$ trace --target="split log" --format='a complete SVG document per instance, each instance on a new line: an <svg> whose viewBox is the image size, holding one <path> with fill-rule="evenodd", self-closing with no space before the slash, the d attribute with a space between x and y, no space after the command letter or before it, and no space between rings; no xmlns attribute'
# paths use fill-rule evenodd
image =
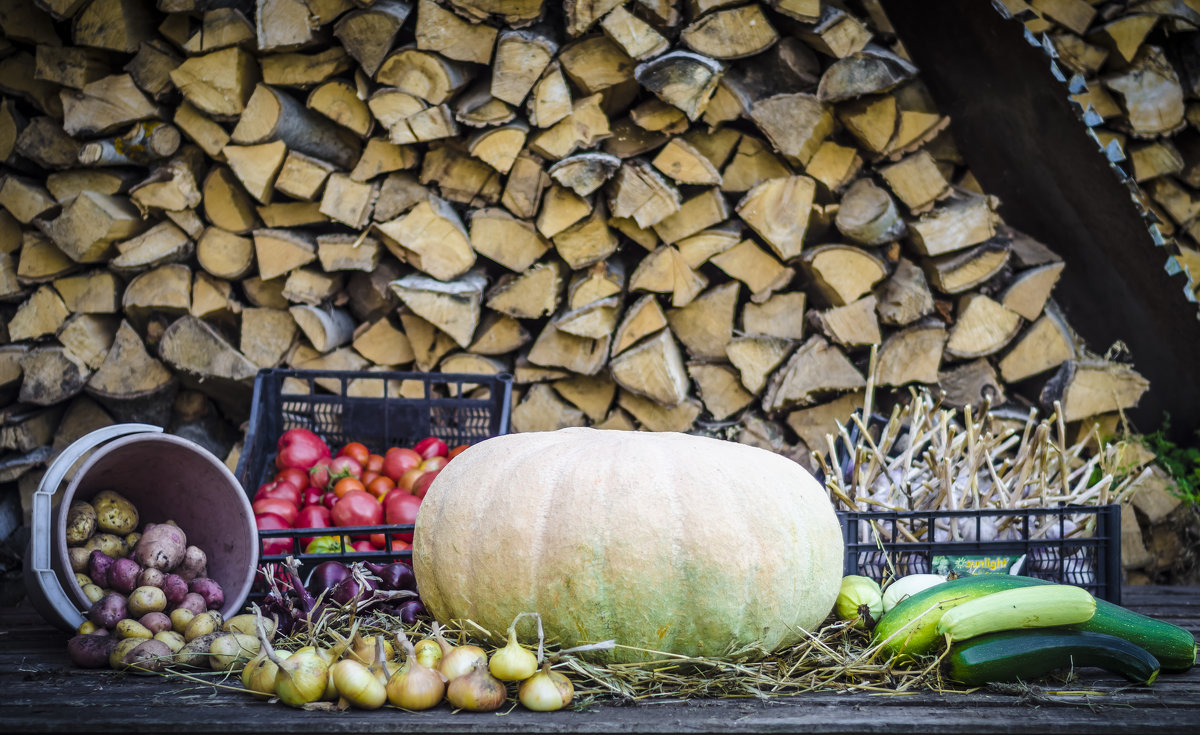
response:
<svg viewBox="0 0 1200 735"><path fill-rule="evenodd" d="M617 322L621 299L615 295L607 298L593 301L560 314L553 320L554 325L559 331L576 336L599 340L611 337Z"/></svg>
<svg viewBox="0 0 1200 735"><path fill-rule="evenodd" d="M485 355L506 355L515 352L531 341L531 335L521 322L507 315L489 311L484 314L476 331L474 340L467 348L469 352Z"/></svg>
<svg viewBox="0 0 1200 735"><path fill-rule="evenodd" d="M750 303L745 304L741 316L741 328L744 333L778 337L791 340L799 340L803 338L806 295L803 291L777 293L760 304Z"/></svg>
<svg viewBox="0 0 1200 735"><path fill-rule="evenodd" d="M656 56L668 50L670 44L653 26L632 13L623 5L618 5L600 20L600 25L606 35L630 57L639 61Z"/></svg>
<svg viewBox="0 0 1200 735"><path fill-rule="evenodd" d="M783 93L755 102L750 111L750 117L758 128L764 133L778 151L787 158L802 164L808 163L826 137L833 132L835 122L831 107L819 101L814 95L803 93Z"/></svg>
<svg viewBox="0 0 1200 735"><path fill-rule="evenodd" d="M728 204L718 188L708 188L683 201L678 210L655 224L652 229L655 235L667 244L676 243L701 231L725 221L729 216Z"/></svg>
<svg viewBox="0 0 1200 735"><path fill-rule="evenodd" d="M812 452L826 452L828 445L827 436L836 436L836 427L839 422L843 425L848 425L852 413L863 408L864 394L860 391L855 391L841 396L829 402L803 409L792 411L787 415L787 423Z"/></svg>
<svg viewBox="0 0 1200 735"><path fill-rule="evenodd" d="M961 293L978 286L990 280L1004 268L1010 258L1010 251L1007 243L997 238L983 243L967 251L951 253L926 260L924 265L926 274L930 283L941 292L949 294Z"/></svg>
<svg viewBox="0 0 1200 735"><path fill-rule="evenodd" d="M545 367L558 367L582 375L596 375L604 366L609 348L610 338L594 339L576 336L557 329L553 322L548 322L535 339L530 348L527 356L530 362Z"/></svg>
<svg viewBox="0 0 1200 735"><path fill-rule="evenodd" d="M106 260L111 253L113 241L130 237L145 229L146 224L127 197L104 195L93 192L82 192L64 207L62 213L53 220L38 223L39 227L70 257L77 262L85 263Z"/></svg>
<svg viewBox="0 0 1200 735"><path fill-rule="evenodd" d="M985 405L996 406L1003 404L1006 400L1004 388L992 364L985 359L978 359L940 373L938 377L938 386L943 393L943 403L954 408L962 408L969 405L979 408Z"/></svg>
<svg viewBox="0 0 1200 735"><path fill-rule="evenodd" d="M93 371L79 358L62 346L40 346L32 349L21 358L22 382L17 398L20 402L40 406L48 406L61 403L80 393Z"/></svg>
<svg viewBox="0 0 1200 735"><path fill-rule="evenodd" d="M432 371L443 356L456 347L455 340L429 322L405 308L400 314L400 318L404 333L408 339L414 355L414 362L417 370L423 372Z"/></svg>
<svg viewBox="0 0 1200 735"><path fill-rule="evenodd" d="M525 220L515 218L503 210L494 207L472 211L470 218L470 244L476 252L516 272L522 272L529 268L548 251L552 244L540 235L533 224Z"/></svg>
<svg viewBox="0 0 1200 735"><path fill-rule="evenodd" d="M806 252L802 259L806 272L810 275L819 294L832 306L844 306L862 297L887 276L887 270L881 261L866 251L849 246L835 245L825 245Z"/></svg>
<svg viewBox="0 0 1200 735"><path fill-rule="evenodd" d="M723 420L737 413L751 404L755 397L743 387L738 372L727 365L704 363L688 363L687 368L689 375L696 385L705 408L715 421Z"/></svg>
<svg viewBox="0 0 1200 735"><path fill-rule="evenodd" d="M737 205L736 210L740 218L764 240L781 260L787 261L799 256L802 249L816 190L816 181L806 176L795 176L787 178L770 179L752 188Z"/></svg>
<svg viewBox="0 0 1200 735"><path fill-rule="evenodd" d="M880 173L894 193L913 213L923 211L930 207L935 201L948 193L950 186L949 182L945 179L933 158L927 151L920 151L880 169Z"/></svg>
<svg viewBox="0 0 1200 735"><path fill-rule="evenodd" d="M127 321L122 321L115 333L115 337L105 359L88 381L86 387L87 393L108 410L119 421L146 421L161 425L165 424L170 412L170 406L178 387L178 381L162 362L149 354L142 339Z"/></svg>
<svg viewBox="0 0 1200 735"><path fill-rule="evenodd" d="M770 179L790 176L792 172L784 161L773 154L768 146L760 139L750 135L741 135L733 157L722 171L722 179L721 190L728 192L742 192L747 191L762 182Z"/></svg>
<svg viewBox="0 0 1200 735"><path fill-rule="evenodd" d="M269 204L273 201L275 180L283 164L287 151L286 145L281 141L277 141L255 145L227 145L222 152L230 169L241 183L246 192L263 204Z"/></svg>
<svg viewBox="0 0 1200 735"><path fill-rule="evenodd" d="M829 66L822 75L817 91L818 98L823 102L836 103L865 96L885 93L910 80L916 75L917 69L907 60L880 46L869 44L861 51L841 58Z"/></svg>
<svg viewBox="0 0 1200 735"><path fill-rule="evenodd" d="M762 335L750 335L731 339L725 349L729 361L738 371L742 385L752 394L761 394L769 376L787 357L795 344L790 340Z"/></svg>
<svg viewBox="0 0 1200 735"><path fill-rule="evenodd" d="M247 416L250 403L252 382L259 368L233 347L211 326L193 316L184 316L175 321L164 331L159 344L159 356L180 378L183 385L202 392L214 400L228 416Z"/></svg>
<svg viewBox="0 0 1200 735"><path fill-rule="evenodd" d="M562 290L563 274L561 266L554 262L539 262L519 274L505 274L487 293L486 306L490 309L517 318L537 318L553 313L557 310Z"/></svg>
<svg viewBox="0 0 1200 735"><path fill-rule="evenodd" d="M224 120L233 119L243 112L255 88L260 72L254 57L239 47L231 47L202 55L190 57L169 74L172 83L195 108L202 113Z"/></svg>
<svg viewBox="0 0 1200 735"><path fill-rule="evenodd" d="M698 268L710 260L713 256L726 251L738 244L743 238L743 230L734 222L729 222L719 227L703 230L692 235L688 235L675 243L685 263L693 269ZM717 197L723 201L718 192Z"/></svg>
<svg viewBox="0 0 1200 735"><path fill-rule="evenodd" d="M870 295L849 304L814 313L814 320L823 333L832 341L846 348L880 344L882 339L876 312L876 299L874 295Z"/></svg>
<svg viewBox="0 0 1200 735"><path fill-rule="evenodd" d="M465 348L471 341L480 318L480 311L486 284L484 277L478 273L469 273L453 281L446 282L419 275L410 275L392 283L391 288L408 308L453 338L458 345Z"/></svg>
<svg viewBox="0 0 1200 735"><path fill-rule="evenodd" d="M259 222L250 196L243 188L231 170L224 166L216 166L208 173L202 186L202 195L205 215L213 225L237 234L244 234L255 228Z"/></svg>
<svg viewBox="0 0 1200 735"><path fill-rule="evenodd" d="M623 389L648 398L664 406L670 407L677 406L686 399L689 383L681 352L678 345L669 330L661 330L655 335L624 351L612 359L610 367L613 380Z"/></svg>
<svg viewBox="0 0 1200 735"><path fill-rule="evenodd" d="M815 336L805 341L792 355L784 366L774 373L765 391L762 401L763 409L770 413L799 405L810 405L817 402L824 395L859 389L866 385L865 379L838 347L829 344L823 337Z"/></svg>
<svg viewBox="0 0 1200 735"><path fill-rule="evenodd" d="M727 348L733 337L733 328L740 287L738 282L733 281L717 286L698 296L685 306L668 310L665 317L675 335L683 344L692 360L724 361L727 356ZM652 318L656 315L652 310L643 318Z"/></svg>
<svg viewBox="0 0 1200 735"><path fill-rule="evenodd" d="M862 20L840 8L822 3L818 22L808 30L802 31L801 37L818 51L836 58L842 58L861 51L872 38L872 32Z"/></svg>
<svg viewBox="0 0 1200 735"><path fill-rule="evenodd" d="M538 384L531 387L513 409L511 419L513 430L518 432L553 431L563 428L587 426L587 417L584 412L563 400L549 385Z"/></svg>
<svg viewBox="0 0 1200 735"><path fill-rule="evenodd" d="M762 53L779 39L779 34L771 24L760 5L752 4L725 10L718 10L703 16L684 28L680 34L680 41L693 51L716 59L735 59Z"/></svg>
<svg viewBox="0 0 1200 735"><path fill-rule="evenodd" d="M672 294L672 306L683 307L692 302L708 283L707 278L687 265L677 249L667 244L658 248L641 261L630 277L629 287L630 291L643 291Z"/></svg>
<svg viewBox="0 0 1200 735"><path fill-rule="evenodd" d="M275 229L259 229L252 232L259 277L264 280L270 280L285 275L298 268L316 260L316 240L312 235L299 231Z"/></svg>
<svg viewBox="0 0 1200 735"><path fill-rule="evenodd" d="M735 246L710 258L710 262L731 277L746 284L751 293L751 300L756 303L761 303L770 297L772 293L786 287L796 273L790 268L784 266L770 254L760 248L751 239L745 239Z"/></svg>
<svg viewBox="0 0 1200 735"><path fill-rule="evenodd" d="M955 321L950 331L945 348L946 353L960 359L974 358L992 354L1000 350L1014 338L1019 330L1022 322L1020 315L983 294L971 293L962 297L957 304Z"/></svg>
<svg viewBox="0 0 1200 735"><path fill-rule="evenodd" d="M626 309L614 333L612 352L614 357L646 337L668 326L668 321L657 300L651 294L640 298Z"/></svg>
<svg viewBox="0 0 1200 735"><path fill-rule="evenodd" d="M642 63L635 68L634 75L638 83L665 102L681 109L690 120L696 120L703 112L712 98L723 69L719 62L699 54L682 51L672 51Z"/></svg>
<svg viewBox="0 0 1200 735"><path fill-rule="evenodd" d="M1007 383L1016 383L1057 367L1067 361L1076 357L1074 340L1060 314L1050 309L1028 327L1014 342L1013 347L997 362L1001 377Z"/></svg>
<svg viewBox="0 0 1200 735"><path fill-rule="evenodd" d="M587 197L593 193L615 174L622 165L620 158L604 153L584 153L570 156L558 161L547 170L547 174L560 185L574 191L579 197Z"/></svg>
<svg viewBox="0 0 1200 735"><path fill-rule="evenodd" d="M1000 298L1000 303L1005 307L1014 311L1026 320L1031 322L1039 317L1065 267L1064 263L1058 262L1032 268L1019 274L1005 290Z"/></svg>
<svg viewBox="0 0 1200 735"><path fill-rule="evenodd" d="M891 275L876 287L875 294L877 300L876 309L883 324L894 326L906 326L932 313L934 308L934 299L928 287L923 271L906 258L901 257L897 262Z"/></svg>
<svg viewBox="0 0 1200 735"><path fill-rule="evenodd" d="M334 308L320 308L312 304L299 304L291 307L287 310L297 326L308 342L318 353L327 354L350 342L353 335L354 323L349 314L343 310Z"/></svg>
<svg viewBox="0 0 1200 735"><path fill-rule="evenodd" d="M376 226L385 239L385 243L390 242L404 249L405 260L417 268L440 280L449 281L466 273L475 264L475 253L471 248L468 234L457 214L446 201L432 197L416 204L407 214Z"/></svg>
<svg viewBox="0 0 1200 735"><path fill-rule="evenodd" d="M106 270L98 269L75 275L66 276L55 279L52 283L54 289L61 298L67 310L73 314L115 314L119 312L121 286L115 274Z"/></svg>
<svg viewBox="0 0 1200 735"><path fill-rule="evenodd" d="M1100 360L1072 360L1065 362L1042 390L1040 397L1041 404L1046 407L1060 406L1062 419L1069 422L1110 412L1124 411L1135 407L1141 397L1149 388L1149 382L1128 365Z"/></svg>
<svg viewBox="0 0 1200 735"><path fill-rule="evenodd" d="M398 32L411 11L411 3L400 0L378 0L368 7L346 14L336 24L333 32L347 52L357 60L366 74L373 77L393 46Z"/></svg>
<svg viewBox="0 0 1200 735"><path fill-rule="evenodd" d="M868 246L876 246L900 239L907 230L907 224L900 215L893 199L885 190L877 186L870 179L865 178L856 180L842 196L835 218L837 230L856 243Z"/></svg>
<svg viewBox="0 0 1200 735"><path fill-rule="evenodd" d="M619 242L608 226L604 205L597 205L590 215L578 222L555 234L552 239L556 251L572 270L578 270L606 259L617 250Z"/></svg>
<svg viewBox="0 0 1200 735"><path fill-rule="evenodd" d="M943 354L948 335L947 331L942 325L919 323L894 333L883 341L877 355L875 383L880 386L900 387L911 383L932 384L937 382Z"/></svg>
<svg viewBox="0 0 1200 735"><path fill-rule="evenodd" d="M692 429L703 408L702 404L694 398L688 398L673 406L666 406L652 399L643 397L635 393L623 390L618 395L618 405L634 417L643 428L650 431L683 433Z"/></svg>
<svg viewBox="0 0 1200 735"><path fill-rule="evenodd" d="M281 141L289 148L348 170L353 168L361 154L361 142L352 132L315 113L287 94L265 84L257 84L254 89L231 135L232 142L241 145L250 145L272 141Z"/></svg>
<svg viewBox="0 0 1200 735"><path fill-rule="evenodd" d="M551 382L551 387L562 397L584 413L591 422L602 422L609 412L616 394L616 385L610 377L603 375L598 376L579 376Z"/></svg>

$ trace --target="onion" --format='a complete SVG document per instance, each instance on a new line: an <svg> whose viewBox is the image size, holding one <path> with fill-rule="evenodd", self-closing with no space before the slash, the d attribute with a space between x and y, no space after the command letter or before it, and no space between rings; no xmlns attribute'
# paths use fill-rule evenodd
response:
<svg viewBox="0 0 1200 735"><path fill-rule="evenodd" d="M442 650L442 657L438 666L439 671L451 682L458 677L469 673L478 661L487 666L487 653L481 648L474 645L453 646L442 636L440 626L435 625L434 636Z"/></svg>
<svg viewBox="0 0 1200 735"><path fill-rule="evenodd" d="M283 703L293 707L300 707L319 700L325 692L330 669L315 649L300 649L285 659L279 656L272 647L260 622L258 629L260 643L270 661L278 667L275 683L275 692Z"/></svg>
<svg viewBox="0 0 1200 735"><path fill-rule="evenodd" d="M491 674L501 681L520 681L530 678L538 671L538 660L536 655L518 643L514 627L510 627L508 633L508 641L506 645L492 654L488 664Z"/></svg>
<svg viewBox="0 0 1200 735"><path fill-rule="evenodd" d="M398 616L403 624L410 625L416 622L418 618L426 613L426 609L423 603L418 599L413 599L404 601L399 607Z"/></svg>
<svg viewBox="0 0 1200 735"><path fill-rule="evenodd" d="M352 575L349 567L337 561L325 561L315 567L309 575L306 586L319 590L331 589Z"/></svg>
<svg viewBox="0 0 1200 735"><path fill-rule="evenodd" d="M431 639L424 639L415 644L415 657L421 664L430 668L438 668L443 655L442 649L438 641Z"/></svg>
<svg viewBox="0 0 1200 735"><path fill-rule="evenodd" d="M379 709L387 700L387 693L384 685L367 666L352 659L346 658L337 662L329 669L339 695L353 707L368 710Z"/></svg>
<svg viewBox="0 0 1200 735"><path fill-rule="evenodd" d="M436 706L443 698L446 688L446 679L441 673L422 663L415 651L414 647L401 630L397 634L397 642L405 653L406 661L403 667L389 678L386 687L388 701L395 706L411 710L424 710Z"/></svg>
<svg viewBox="0 0 1200 735"><path fill-rule="evenodd" d="M381 587L390 590L416 590L416 580L412 568L403 562L396 562L384 565L366 562L365 566L370 572L381 580Z"/></svg>
<svg viewBox="0 0 1200 735"><path fill-rule="evenodd" d="M549 662L545 662L540 671L522 682L518 690L518 698L522 705L531 710L538 711L552 711L560 709L572 700L574 692L573 686L567 677L550 669Z"/></svg>
<svg viewBox="0 0 1200 735"><path fill-rule="evenodd" d="M383 660L388 660L394 657L394 650L390 642L382 637L369 636L365 638L356 635L351 644L351 652L355 660L368 665L377 659L377 643L383 646L384 652Z"/></svg>
<svg viewBox="0 0 1200 735"><path fill-rule="evenodd" d="M502 706L506 699L507 693L504 684L489 673L485 660L476 659L469 670L461 676L451 679L446 691L446 698L454 707L471 711L492 711ZM460 651L468 646L455 648L455 651Z"/></svg>

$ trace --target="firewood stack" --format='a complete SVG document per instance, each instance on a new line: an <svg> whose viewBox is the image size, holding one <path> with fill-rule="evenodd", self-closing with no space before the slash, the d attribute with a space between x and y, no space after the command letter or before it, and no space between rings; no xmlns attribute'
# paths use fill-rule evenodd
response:
<svg viewBox="0 0 1200 735"><path fill-rule="evenodd" d="M51 442L65 410L98 404L115 420L168 421L202 392L236 425L247 414L250 383L259 368L406 369L516 375L515 431L575 426L680 431L738 427L741 437L798 457L861 403L872 345L878 345L873 384L884 391L921 383L942 389L950 405L1061 401L1068 422L1130 407L1148 387L1131 367L1090 356L1050 298L1066 264L1049 247L1007 227L964 165L942 116L876 2L669 0L507 0L157 0L7 0L0 9L0 157L8 163L0 189L0 289L7 344L0 348L0 385L7 403L2 448L22 457Z"/></svg>
<svg viewBox="0 0 1200 735"><path fill-rule="evenodd" d="M1195 301L1200 277L1200 103L1200 3L1189 0L1143 0L1139 2L1085 2L1081 0L1003 0L1004 8L1040 39L1046 38L1065 74L1079 76L1072 99L1077 102L1097 141L1137 185L1133 189L1165 248L1161 255L1169 268L1189 271L1188 295Z"/></svg>

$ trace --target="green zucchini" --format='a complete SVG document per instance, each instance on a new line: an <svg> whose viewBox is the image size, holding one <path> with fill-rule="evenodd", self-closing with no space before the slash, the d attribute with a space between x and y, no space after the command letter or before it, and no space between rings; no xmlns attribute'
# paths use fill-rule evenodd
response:
<svg viewBox="0 0 1200 735"><path fill-rule="evenodd" d="M1187 670L1195 664L1197 655L1197 643L1192 633L1174 624L1146 616L1097 598L1097 609L1092 618L1084 623L1067 626L1071 630L1112 635L1126 640L1147 650L1159 660L1163 671L1178 672Z"/></svg>
<svg viewBox="0 0 1200 735"><path fill-rule="evenodd" d="M1062 668L1099 667L1138 683L1152 684L1159 672L1159 661L1148 651L1122 638L1106 634L1060 629L1037 629L1004 631L985 635L952 645L946 662L948 679L972 686L995 682L1030 681Z"/></svg>
<svg viewBox="0 0 1200 735"><path fill-rule="evenodd" d="M904 658L935 653L944 641L943 636L937 632L938 623L945 612L961 604L997 592L1021 587L1052 584L1046 580L1014 575L985 574L964 577L933 586L902 600L886 612L873 630L872 641L886 654Z"/></svg>

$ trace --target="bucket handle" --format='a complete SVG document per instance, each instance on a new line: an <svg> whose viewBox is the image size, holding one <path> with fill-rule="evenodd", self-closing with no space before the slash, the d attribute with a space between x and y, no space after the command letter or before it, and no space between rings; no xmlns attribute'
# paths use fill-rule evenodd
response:
<svg viewBox="0 0 1200 735"><path fill-rule="evenodd" d="M163 428L148 424L127 423L114 425L96 430L76 440L54 460L41 480L33 498L32 520L34 529L42 529L41 533L32 533L32 569L48 602L71 627L78 628L85 620L75 603L70 599L52 568L51 559L51 516L52 498L67 473L80 457L101 444L114 438L137 433L161 433Z"/></svg>

